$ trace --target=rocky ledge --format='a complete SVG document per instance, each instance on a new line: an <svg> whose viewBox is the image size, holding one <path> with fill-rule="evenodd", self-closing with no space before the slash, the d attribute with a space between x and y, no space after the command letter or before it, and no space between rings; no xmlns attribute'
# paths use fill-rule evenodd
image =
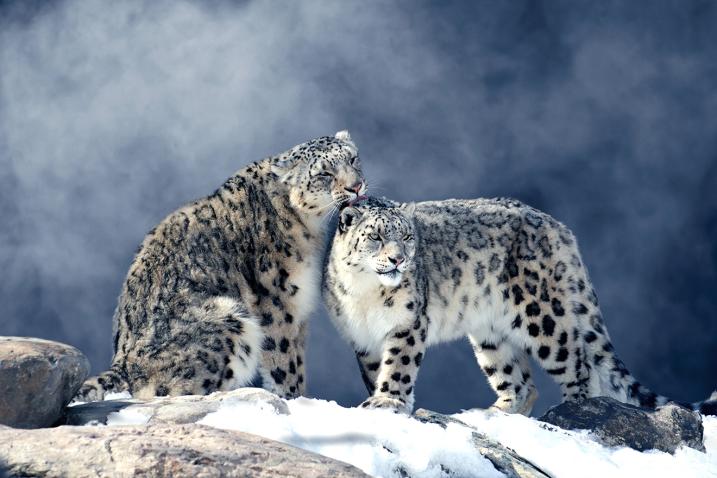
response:
<svg viewBox="0 0 717 478"><path fill-rule="evenodd" d="M368 476L353 466L271 440L240 432L222 430L195 424L171 425L104 427L83 427L63 426L51 429L33 430L19 430L0 426L0 465L7 476L40 477L142 477L231 477L362 478Z"/></svg>
<svg viewBox="0 0 717 478"><path fill-rule="evenodd" d="M276 415L286 415L290 413L286 402L275 395L262 389L245 388L227 392L214 393L208 396L165 397L148 401L128 400L115 400L78 405L68 408L63 422L73 425L113 424L113 414L121 410L124 415L149 426L193 423L218 410L221 406L241 403L258 404L271 407ZM548 475L513 451L490 439L474 428L454 418L426 410L418 410L414 417L421 422L436 424L444 428L450 423L469 429L475 453L482 455L488 459L496 469L510 478L546 478ZM394 473L398 476L411 476L407 473L397 468ZM442 468L449 470L450 466L447 462Z"/></svg>
<svg viewBox="0 0 717 478"><path fill-rule="evenodd" d="M598 446L604 456L611 449L622 454L636 452L613 447L629 447L637 451L658 450L675 454L676 463L693 463L701 470L709 468L715 450L704 452L702 415L674 404L648 411L603 397L559 404L539 419L544 423L491 411L476 411L450 416L419 409L411 419L386 412L342 408L334 403L303 398L288 402L262 389L246 388L204 396L163 397L144 401L129 398L67 406L90 369L86 358L73 347L38 339L0 338L0 422L16 428L0 425L0 476L245 476L348 477L368 476L346 460L374 474L399 477L424 476L505 476L513 478L544 478L555 475L554 463L534 451L543 447L543 441L528 448L511 438L518 432L556 444L556 437L583 440L584 447ZM414 447L432 443L417 456ZM512 434L496 433L495 423ZM502 443L511 443L529 459ZM711 437L714 442L714 422L709 422ZM568 432L564 430L588 430L590 434ZM38 430L19 430L52 426Z"/></svg>

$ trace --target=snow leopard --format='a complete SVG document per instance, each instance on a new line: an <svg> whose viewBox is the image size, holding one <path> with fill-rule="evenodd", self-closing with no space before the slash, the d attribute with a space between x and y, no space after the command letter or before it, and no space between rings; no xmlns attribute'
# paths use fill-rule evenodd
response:
<svg viewBox="0 0 717 478"><path fill-rule="evenodd" d="M632 405L653 408L669 401L638 383L615 353L598 304L598 299L571 231L549 215L512 199L447 200L404 204L374 197L364 204L343 209L327 261L323 292L330 318L355 351L362 377L371 396L361 406L409 413L413 409L415 380L428 346L468 336L479 366L498 397L491 408L510 413L530 414L538 394L531 376L531 356L560 385L563 401L605 395ZM715 414L717 400L700 403L702 412Z"/></svg>
<svg viewBox="0 0 717 478"><path fill-rule="evenodd" d="M366 187L356 146L346 130L333 136L321 137L298 145L281 154L252 163L233 175L212 194L178 209L152 229L139 247L125 280L113 319L113 359L109 370L86 381L75 399L79 401L99 400L108 392L128 391L135 397L200 394L233 389L248 383L259 372L265 389L289 399L304 394L306 385L304 348L309 317L320 298L321 272L327 240L327 224L332 211L364 198Z"/></svg>

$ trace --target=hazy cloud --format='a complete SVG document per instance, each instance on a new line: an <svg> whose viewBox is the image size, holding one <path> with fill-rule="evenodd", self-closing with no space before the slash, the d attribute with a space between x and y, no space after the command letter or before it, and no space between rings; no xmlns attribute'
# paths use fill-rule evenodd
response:
<svg viewBox="0 0 717 478"><path fill-rule="evenodd" d="M109 363L111 316L126 269L144 233L180 204L209 193L237 168L310 138L348 127L358 143L373 191L402 200L511 195L547 211L575 230L592 275L617 349L636 375L658 391L693 400L715 387L712 365L716 359L717 228L717 48L712 40L717 14L713 2L666 1L649 8L630 2L473 2L469 4L329 2L65 1L54 3L8 2L0 7L0 265L5 273L0 286L0 333L42 336L75 344L88 354L96 372ZM418 405L448 410L491 403L492 398L465 343L430 351L418 385ZM309 385L313 395L355 403L365 394L350 353L321 313L312 330ZM331 371L322 368L322 361L331 358ZM461 373L446 374L449 364Z"/></svg>

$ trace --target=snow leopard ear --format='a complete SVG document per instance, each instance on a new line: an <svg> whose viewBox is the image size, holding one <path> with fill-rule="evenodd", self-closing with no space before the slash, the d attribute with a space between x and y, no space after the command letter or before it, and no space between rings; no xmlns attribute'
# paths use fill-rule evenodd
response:
<svg viewBox="0 0 717 478"><path fill-rule="evenodd" d="M348 207L342 209L339 220L338 229L340 234L344 233L350 227L357 222L361 215L361 211L354 207Z"/></svg>
<svg viewBox="0 0 717 478"><path fill-rule="evenodd" d="M351 151L354 156L358 154L358 149L356 145L353 141L348 131L343 129L335 134L335 138L345 144Z"/></svg>
<svg viewBox="0 0 717 478"><path fill-rule="evenodd" d="M353 143L352 139L348 131L349 130L340 130L342 131L338 131L335 135L335 138L341 141L352 143Z"/></svg>
<svg viewBox="0 0 717 478"><path fill-rule="evenodd" d="M414 202L410 202L412 203L406 203L402 204L400 208L409 218L413 218L415 214L416 207L416 203Z"/></svg>

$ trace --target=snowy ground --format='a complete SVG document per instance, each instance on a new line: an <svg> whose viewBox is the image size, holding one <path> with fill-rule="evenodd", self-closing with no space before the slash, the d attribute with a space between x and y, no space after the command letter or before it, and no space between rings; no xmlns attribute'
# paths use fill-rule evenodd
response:
<svg viewBox="0 0 717 478"><path fill-rule="evenodd" d="M571 432L553 427L520 415L494 414L484 411L469 411L454 416L507 446L554 477L663 477L698 478L717 477L717 417L703 417L706 454L687 447L679 448L674 456L660 451L639 452L629 448L606 448L591 439L588 432Z"/></svg>
<svg viewBox="0 0 717 478"><path fill-rule="evenodd" d="M388 477L401 476L401 470L412 477L498 477L503 475L495 470L490 462L479 455L471 445L469 428L451 424L445 429L386 411L343 408L335 403L312 399L300 398L288 402L290 415L278 415L272 406L242 402L224 403L219 410L206 416L200 423L219 428L240 430L283 442L352 464L373 476ZM476 410L453 415L458 419L475 427L481 432L509 447L554 477L695 477L717 477L717 417L704 417L706 454L683 446L673 455L657 451L641 453L627 448L606 448L593 441L587 432L567 432L523 416ZM108 426L146 422L147 416L126 411L111 414ZM445 474L449 468L453 475Z"/></svg>

